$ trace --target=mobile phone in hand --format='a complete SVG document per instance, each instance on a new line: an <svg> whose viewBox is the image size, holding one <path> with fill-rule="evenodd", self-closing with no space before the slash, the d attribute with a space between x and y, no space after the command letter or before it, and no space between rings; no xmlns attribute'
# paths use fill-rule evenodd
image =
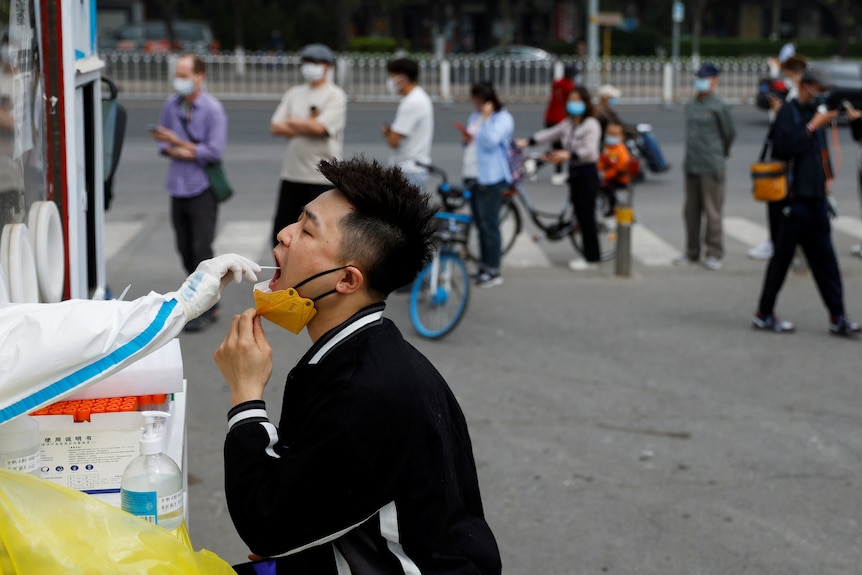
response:
<svg viewBox="0 0 862 575"><path fill-rule="evenodd" d="M461 123L457 121L453 122L453 127L463 134L468 135L468 133L467 128Z"/></svg>
<svg viewBox="0 0 862 575"><path fill-rule="evenodd" d="M845 110L849 112L851 111L855 111L855 108L850 101L846 100L842 100L842 105Z"/></svg>
<svg viewBox="0 0 862 575"><path fill-rule="evenodd" d="M148 132L152 132L157 130L159 129L159 125L150 123L151 124L147 124L146 128Z"/></svg>

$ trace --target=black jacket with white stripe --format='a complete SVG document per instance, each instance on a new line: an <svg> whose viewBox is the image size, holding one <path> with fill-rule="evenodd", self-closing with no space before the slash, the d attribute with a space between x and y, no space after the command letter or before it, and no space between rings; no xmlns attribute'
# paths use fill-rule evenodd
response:
<svg viewBox="0 0 862 575"><path fill-rule="evenodd" d="M255 554L276 558L277 573L359 575L414 574L500 574L501 566L497 543L484 517L470 438L462 411L444 379L424 356L404 340L394 323L382 317L383 303L366 308L318 340L288 375L278 429L269 422L263 401L246 402L231 409L225 448L225 484L229 511L240 536Z"/></svg>

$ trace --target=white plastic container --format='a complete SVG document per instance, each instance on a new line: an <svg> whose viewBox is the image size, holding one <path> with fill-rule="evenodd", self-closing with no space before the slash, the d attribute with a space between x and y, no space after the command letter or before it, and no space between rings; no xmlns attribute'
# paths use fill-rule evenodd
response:
<svg viewBox="0 0 862 575"><path fill-rule="evenodd" d="M0 424L0 467L19 471L41 477L41 440L38 422L32 417L28 415L22 415L16 419Z"/></svg>
<svg viewBox="0 0 862 575"><path fill-rule="evenodd" d="M140 455L130 462L123 474L121 481L121 508L126 511L169 530L175 529L181 525L184 519L184 498L182 473L176 462L164 453L165 422L170 413L154 411L143 411L146 425L140 441Z"/></svg>

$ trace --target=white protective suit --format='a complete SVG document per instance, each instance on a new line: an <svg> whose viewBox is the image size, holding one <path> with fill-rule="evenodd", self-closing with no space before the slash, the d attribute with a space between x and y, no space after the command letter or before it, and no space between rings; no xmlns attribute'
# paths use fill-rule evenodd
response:
<svg viewBox="0 0 862 575"><path fill-rule="evenodd" d="M237 254L226 254L201 263L178 291L163 295L152 293L132 301L70 300L57 303L0 304L0 424L59 400L116 372L165 344L178 335L188 321L202 314L219 300L221 292L232 279L239 283L243 277L254 282L260 266Z"/></svg>

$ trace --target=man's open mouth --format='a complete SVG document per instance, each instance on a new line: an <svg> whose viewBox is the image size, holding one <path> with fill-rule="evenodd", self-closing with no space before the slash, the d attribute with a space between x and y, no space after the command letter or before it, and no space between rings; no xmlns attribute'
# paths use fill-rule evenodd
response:
<svg viewBox="0 0 862 575"><path fill-rule="evenodd" d="M275 263L277 267L272 278L269 283L270 290L273 290L275 285L280 278L281 274L281 265L277 257L273 259L275 259Z"/></svg>

